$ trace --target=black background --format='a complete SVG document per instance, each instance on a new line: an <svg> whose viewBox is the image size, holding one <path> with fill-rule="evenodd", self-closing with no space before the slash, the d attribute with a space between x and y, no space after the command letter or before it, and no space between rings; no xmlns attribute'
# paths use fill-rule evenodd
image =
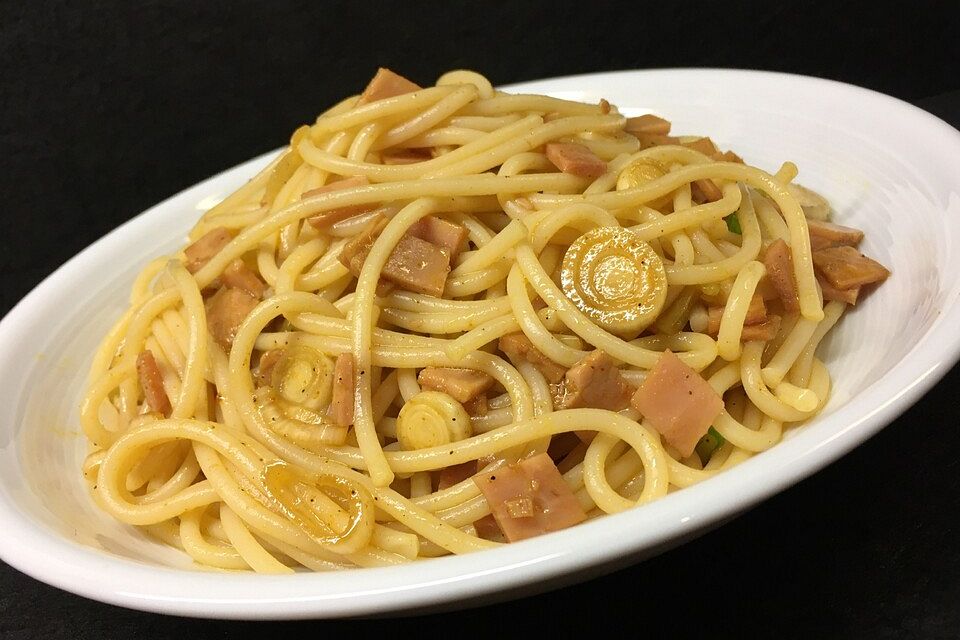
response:
<svg viewBox="0 0 960 640"><path fill-rule="evenodd" d="M616 69L691 66L760 68L816 75L870 87L915 103L960 126L960 10L957 2L899 4L828 2L579 3L234 2L0 3L0 275L0 313L4 313L54 268L101 235L148 206L204 178L285 142L290 131L340 97L359 90L378 65L388 66L426 85L448 68L475 68L499 84L557 75ZM503 633L535 621L539 633L566 636L611 628L632 636L655 634L748 637L960 637L960 413L954 400L960 372L956 367L923 401L892 425L845 458L713 533L645 563L584 584L496 606L394 621L258 624L187 620L121 610L57 591L0 564L0 638L95 638L226 637L233 634L378 632Z"/></svg>

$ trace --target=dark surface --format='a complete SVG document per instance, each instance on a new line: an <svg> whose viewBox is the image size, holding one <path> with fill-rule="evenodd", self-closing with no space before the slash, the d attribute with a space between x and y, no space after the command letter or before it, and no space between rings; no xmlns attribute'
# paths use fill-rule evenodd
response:
<svg viewBox="0 0 960 640"><path fill-rule="evenodd" d="M783 70L833 78L880 90L910 101L960 126L960 47L957 2L911 4L909 10L850 3L710 3L699 5L635 2L620 10L601 5L467 3L451 13L406 7L406 3L87 3L1 3L0 8L0 175L4 181L0 251L0 313L4 313L56 266L110 229L158 201L214 173L282 143L290 130L342 95L359 89L377 65L391 66L426 84L447 68L472 66L500 84L541 77L610 69L674 66L724 66ZM180 619L123 610L62 593L0 564L0 638L212 638L248 633L422 632L435 627L459 635L466 629L495 635L527 621L538 621L544 634L590 633L608 627L650 637L658 633L752 637L960 637L960 428L960 412L954 399L960 371L955 369L909 413L848 456L713 533L645 563L581 585L508 603L455 613L396 620L265 625Z"/></svg>

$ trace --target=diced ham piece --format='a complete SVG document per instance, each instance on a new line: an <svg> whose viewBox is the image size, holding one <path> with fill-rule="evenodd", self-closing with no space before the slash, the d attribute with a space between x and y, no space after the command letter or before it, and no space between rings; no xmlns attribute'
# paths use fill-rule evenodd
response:
<svg viewBox="0 0 960 640"><path fill-rule="evenodd" d="M668 135L671 129L671 124L669 121L652 114L646 114L636 117L628 118L625 125L624 130L628 133L635 136L639 134L648 135Z"/></svg>
<svg viewBox="0 0 960 640"><path fill-rule="evenodd" d="M322 212L308 219L309 223L317 229L326 229L331 225L355 216L371 211L376 208L375 202L365 204L347 205ZM302 194L301 199L305 199L331 192L369 185L370 183L366 176L352 176L308 191Z"/></svg>
<svg viewBox="0 0 960 640"><path fill-rule="evenodd" d="M564 392L560 408L565 409L589 407L618 411L628 406L634 390L621 375L615 360L602 350L598 349L593 351L578 362L566 372L563 384Z"/></svg>
<svg viewBox="0 0 960 640"><path fill-rule="evenodd" d="M355 277L359 277L364 262L376 239L389 222L383 215L377 215L355 236L342 247L338 259Z"/></svg>
<svg viewBox="0 0 960 640"><path fill-rule="evenodd" d="M573 492L547 454L543 453L513 465L490 472L474 476L474 481L483 494L499 527L509 541L513 542L569 527L586 520L586 515Z"/></svg>
<svg viewBox="0 0 960 640"><path fill-rule="evenodd" d="M151 410L169 416L172 409L171 404L162 383L162 376L153 354L149 349L139 353L136 363L136 368L140 385L144 392L144 396L147 404Z"/></svg>
<svg viewBox="0 0 960 640"><path fill-rule="evenodd" d="M768 341L773 339L777 334L779 330L781 322L781 317L776 315L770 315L764 322L757 324L744 326L741 333L741 342L758 341Z"/></svg>
<svg viewBox="0 0 960 640"><path fill-rule="evenodd" d="M460 483L476 474L478 469L478 465L476 460L472 460L461 464L449 466L440 470L438 476L438 484L437 489L442 490Z"/></svg>
<svg viewBox="0 0 960 640"><path fill-rule="evenodd" d="M443 291L450 268L450 254L444 249L406 233L392 251L381 272L381 277L404 289L440 297ZM342 248L339 259L355 276L359 276L362 267L376 239L388 222L386 218L379 216Z"/></svg>
<svg viewBox="0 0 960 640"><path fill-rule="evenodd" d="M564 378L567 369L548 358L534 346L530 340L521 332L506 335L500 338L498 345L499 350L515 361L527 361L534 365L550 383L560 383Z"/></svg>
<svg viewBox="0 0 960 640"><path fill-rule="evenodd" d="M445 250L431 243L409 235L404 235L393 250L382 270L383 277L404 289L441 298L450 268L450 254Z"/></svg>
<svg viewBox="0 0 960 640"><path fill-rule="evenodd" d="M553 436L549 444L547 452L553 461L558 464L562 460L576 448L581 442L580 438L573 432L565 432Z"/></svg>
<svg viewBox="0 0 960 640"><path fill-rule="evenodd" d="M809 219L807 223L812 245L816 245L814 249L843 245L857 247L864 236L864 232L857 229L814 219Z"/></svg>
<svg viewBox="0 0 960 640"><path fill-rule="evenodd" d="M587 450L589 446L589 441L583 440L580 436L584 433L588 433L595 436L597 432L577 432L579 442L557 465L557 469L561 474L565 474L583 461Z"/></svg>
<svg viewBox="0 0 960 640"><path fill-rule="evenodd" d="M780 295L778 291L775 287L768 274L759 280L756 289L756 293L766 302L780 299Z"/></svg>
<svg viewBox="0 0 960 640"><path fill-rule="evenodd" d="M837 246L835 243L828 239L821 236L811 235L810 238L810 243L811 251L815 251L826 248L830 247Z"/></svg>
<svg viewBox="0 0 960 640"><path fill-rule="evenodd" d="M679 145L681 140L677 137L665 135L640 133L636 135L640 143L641 149L645 149L650 147L666 145Z"/></svg>
<svg viewBox="0 0 960 640"><path fill-rule="evenodd" d="M683 457L691 456L699 440L705 435L714 420L724 407L722 397L696 372L668 350L658 360L632 398L632 404L643 416L648 423L662 435L667 442L678 450Z"/></svg>
<svg viewBox="0 0 960 640"><path fill-rule="evenodd" d="M775 315L764 315L763 318L751 323L745 323L742 328L740 341L745 342L755 340L769 340L773 338L779 329L781 318ZM715 336L718 334L723 312L723 307L712 307L708 309L708 322L707 333Z"/></svg>
<svg viewBox="0 0 960 640"><path fill-rule="evenodd" d="M378 100L384 99L420 90L420 86L388 69L380 67L365 89L356 105L360 106Z"/></svg>
<svg viewBox="0 0 960 640"><path fill-rule="evenodd" d="M724 162L731 162L735 163L744 164L743 159L738 155L732 151L728 150L716 156L716 160Z"/></svg>
<svg viewBox="0 0 960 640"><path fill-rule="evenodd" d="M582 430L578 430L574 432L574 433L582 443L586 444L590 444L597 435L597 431Z"/></svg>
<svg viewBox="0 0 960 640"><path fill-rule="evenodd" d="M607 164L583 144L552 142L545 145L545 153L548 160L552 163L562 172L587 178L594 179L604 174L607 170Z"/></svg>
<svg viewBox="0 0 960 640"><path fill-rule="evenodd" d="M792 312L799 312L799 301L796 280L790 248L782 238L770 244L767 248L763 258L763 262L767 271L767 275L777 292L786 310Z"/></svg>
<svg viewBox="0 0 960 640"><path fill-rule="evenodd" d="M478 537L488 540L501 542L506 541L495 519L492 514L489 514L473 523Z"/></svg>
<svg viewBox="0 0 960 640"><path fill-rule="evenodd" d="M261 298L266 290L266 286L257 276L241 259L237 258L231 262L221 275L220 280L226 286L242 290L257 298Z"/></svg>
<svg viewBox="0 0 960 640"><path fill-rule="evenodd" d="M471 400L461 403L469 416L486 416L489 410L487 394L481 394Z"/></svg>
<svg viewBox="0 0 960 640"><path fill-rule="evenodd" d="M763 298L755 293L750 302L744 322L747 325L752 325L761 323L765 321L767 317L767 311Z"/></svg>
<svg viewBox="0 0 960 640"><path fill-rule="evenodd" d="M466 228L462 225L433 216L423 218L409 228L408 233L413 236L448 250L452 260L468 246L468 233Z"/></svg>
<svg viewBox="0 0 960 640"><path fill-rule="evenodd" d="M422 387L429 390L440 391L449 395L461 403L466 403L481 395L493 386L495 380L484 372L464 368L426 367L419 372L418 381Z"/></svg>
<svg viewBox="0 0 960 640"><path fill-rule="evenodd" d="M258 299L243 290L230 287L222 287L207 303L207 322L209 330L214 338L228 353L240 325L258 303Z"/></svg>
<svg viewBox="0 0 960 640"><path fill-rule="evenodd" d="M378 281L375 291L375 295L378 297L385 297L389 295L395 289L395 285L388 281L381 278Z"/></svg>
<svg viewBox="0 0 960 640"><path fill-rule="evenodd" d="M851 305L855 305L858 299L861 288L855 287L844 290L838 289L834 287L822 277L818 277L818 281L821 287L824 301L840 301Z"/></svg>
<svg viewBox="0 0 960 640"><path fill-rule="evenodd" d="M698 137L687 141L683 141L679 138L671 137L665 135L670 132L668 126L666 131L640 131L639 134L648 136L658 134L664 138L659 140L651 138L652 146L656 146L659 144L670 144L679 145L699 152L717 161L734 162L742 164L743 160L735 153L731 151L721 152L711 138L707 137ZM626 130L631 133L629 121Z"/></svg>
<svg viewBox="0 0 960 640"><path fill-rule="evenodd" d="M720 189L712 179L700 179L691 182L691 191L692 199L698 203L714 202L722 199L723 195Z"/></svg>
<svg viewBox="0 0 960 640"><path fill-rule="evenodd" d="M745 326L761 324L767 320L767 315L766 306L762 297L758 294L754 294L750 302L744 322ZM711 306L708 310L708 324L707 333L711 335L717 335L719 331L723 313L724 307Z"/></svg>
<svg viewBox="0 0 960 640"><path fill-rule="evenodd" d="M212 258L224 248L233 238L229 230L223 227L216 227L187 247L184 251L186 258L186 268L191 273L196 273Z"/></svg>
<svg viewBox="0 0 960 640"><path fill-rule="evenodd" d="M337 358L334 369L334 376L332 398L329 411L330 415L338 426L345 427L350 426L354 420L355 373L354 361L351 353L341 353Z"/></svg>
<svg viewBox="0 0 960 640"><path fill-rule="evenodd" d="M850 289L885 280L890 275L889 271L878 262L861 254L856 248L846 245L824 248L813 252L812 256L815 268L831 286L843 290Z"/></svg>
<svg viewBox="0 0 960 640"><path fill-rule="evenodd" d="M701 137L692 141L680 143L685 147L699 152L709 157L713 158L719 154L719 150L709 137Z"/></svg>
<svg viewBox="0 0 960 640"><path fill-rule="evenodd" d="M283 355L283 349L272 349L265 352L261 355L257 369L254 376L256 383L262 386L270 385L272 380L272 374L275 366L279 361Z"/></svg>

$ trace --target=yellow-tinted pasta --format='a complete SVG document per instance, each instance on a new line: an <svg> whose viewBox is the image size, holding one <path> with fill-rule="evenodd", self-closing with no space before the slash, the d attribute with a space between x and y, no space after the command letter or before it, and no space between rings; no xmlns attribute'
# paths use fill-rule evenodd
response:
<svg viewBox="0 0 960 640"><path fill-rule="evenodd" d="M347 98L295 134L278 159L205 214L189 237L195 243L222 229L221 245L198 261L192 251L150 261L132 287L130 305L95 354L80 419L92 447L83 469L98 504L115 518L177 544L200 565L275 573L391 565L419 558L487 549L499 543L482 536L480 522L492 509L469 476L443 480L458 464L494 471L520 460L553 448L583 429L599 432L588 444L571 440L562 478L586 513L613 513L662 497L672 488L685 488L778 443L786 424L808 419L825 405L830 379L814 351L847 305L821 301L804 213L787 188L797 169L788 162L775 175L668 139L657 144L626 132L627 119L614 107L498 92L480 74L456 70L431 87L376 99ZM636 409L564 408L553 383L598 348L614 358L630 387L641 385L666 348L707 379L717 394L739 398L712 423L718 442L713 454L681 456ZM748 316L767 276L763 251L775 240L788 242L800 311L792 316L767 299L784 321L764 340L747 339ZM405 242L446 256L450 274L433 294L389 279L396 250ZM471 369L488 381L480 404L432 386L425 370L438 367ZM576 144L604 166L598 172L559 171L551 143ZM546 362L514 357L497 347L499 339L519 332ZM225 338L218 304L225 291L245 307ZM419 234L432 219L464 234L457 247ZM356 268L347 255L381 219ZM149 350L158 375L144 378L142 354ZM160 393L170 400L167 415L149 400ZM706 180L717 190L714 198L701 198Z"/></svg>

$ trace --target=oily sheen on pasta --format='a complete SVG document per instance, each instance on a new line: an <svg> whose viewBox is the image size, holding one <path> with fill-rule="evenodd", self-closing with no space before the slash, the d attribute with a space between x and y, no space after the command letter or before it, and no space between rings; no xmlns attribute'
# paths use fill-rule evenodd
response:
<svg viewBox="0 0 960 640"><path fill-rule="evenodd" d="M824 199L794 182L798 169L788 161L771 174L704 138L670 136L670 122L652 114L626 118L610 103L584 104L540 95L506 95L473 71L451 71L427 89L382 68L361 94L349 97L293 133L290 143L270 165L202 216L180 253L151 261L133 285L129 306L95 354L80 419L92 447L82 469L98 505L114 517L185 551L201 566L274 573L379 566L488 549L635 507L710 477L778 443L785 427L813 417L829 399L830 378L815 349L846 309L889 272L856 250L863 233L827 221L831 209Z"/></svg>

